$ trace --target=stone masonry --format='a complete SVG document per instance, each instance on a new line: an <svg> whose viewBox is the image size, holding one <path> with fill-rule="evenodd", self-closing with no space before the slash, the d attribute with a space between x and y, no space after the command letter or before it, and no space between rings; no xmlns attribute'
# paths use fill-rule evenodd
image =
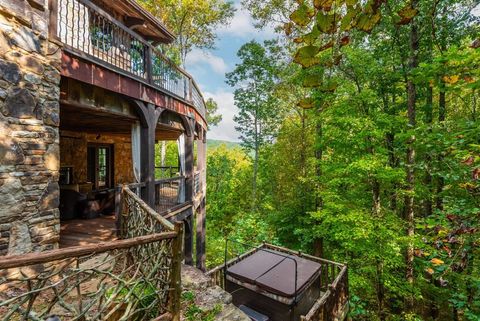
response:
<svg viewBox="0 0 480 321"><path fill-rule="evenodd" d="M15 254L56 248L59 238L59 216L58 205L59 193L58 180L59 158L59 91L61 54L60 45L48 39L48 0L1 0L0 5L0 255Z"/></svg>

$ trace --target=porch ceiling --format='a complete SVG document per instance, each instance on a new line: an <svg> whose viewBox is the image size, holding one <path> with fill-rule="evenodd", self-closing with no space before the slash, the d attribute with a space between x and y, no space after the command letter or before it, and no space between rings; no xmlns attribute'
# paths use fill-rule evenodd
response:
<svg viewBox="0 0 480 321"><path fill-rule="evenodd" d="M103 134L109 134L127 136L131 136L131 127L134 122L138 120L136 117L114 112L110 110L63 101L62 100L60 110L60 129L72 131ZM156 141L167 140L176 140L182 134L183 130L174 126L158 123L156 128L155 135Z"/></svg>
<svg viewBox="0 0 480 321"><path fill-rule="evenodd" d="M81 132L96 133L107 133L119 135L131 135L131 126L137 119L135 117L96 108L80 106L66 103L62 103L60 110L60 130L69 130Z"/></svg>

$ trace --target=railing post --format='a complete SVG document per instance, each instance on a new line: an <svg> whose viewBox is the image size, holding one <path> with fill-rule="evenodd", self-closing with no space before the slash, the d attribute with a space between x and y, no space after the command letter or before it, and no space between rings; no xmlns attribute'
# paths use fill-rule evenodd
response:
<svg viewBox="0 0 480 321"><path fill-rule="evenodd" d="M187 100L191 102L193 102L193 82L191 78L189 78L189 89L188 98Z"/></svg>
<svg viewBox="0 0 480 321"><path fill-rule="evenodd" d="M147 81L149 84L153 84L153 70L152 57L153 57L152 53L152 49L150 46L146 46L147 50L146 51L146 65Z"/></svg>
<svg viewBox="0 0 480 321"><path fill-rule="evenodd" d="M174 229L177 234L173 240L172 249L172 259L171 280L170 287L172 290L169 296L168 306L169 310L173 316L172 321L180 321L181 291L181 263L183 259L182 243L183 235L183 223L177 222Z"/></svg>
<svg viewBox="0 0 480 321"><path fill-rule="evenodd" d="M58 38L58 1L62 1L60 0L49 0L49 27L48 25L50 39L51 38Z"/></svg>
<svg viewBox="0 0 480 321"><path fill-rule="evenodd" d="M122 238L124 233L123 232L122 224L123 226L122 218L123 200L122 195L122 191L123 187L120 183L115 189L115 206L116 226L116 233L117 237Z"/></svg>

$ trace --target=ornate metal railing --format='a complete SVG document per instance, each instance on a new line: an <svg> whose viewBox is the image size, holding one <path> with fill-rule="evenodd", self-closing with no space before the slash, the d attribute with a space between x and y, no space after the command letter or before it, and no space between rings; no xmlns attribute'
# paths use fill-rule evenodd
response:
<svg viewBox="0 0 480 321"><path fill-rule="evenodd" d="M57 37L65 44L65 48L109 67L115 71L125 74L179 98L194 106L201 115L205 117L205 104L202 94L192 77L185 71L176 65L156 48L138 34L121 23L104 10L88 0L52 0L52 21L50 26L52 34Z"/></svg>
<svg viewBox="0 0 480 321"><path fill-rule="evenodd" d="M56 315L62 320L149 320L157 318L163 320L171 320L180 315L180 272L182 256L182 244L183 228L181 224L173 225L161 218L145 206L133 192L126 187L122 196L125 211L122 215L130 219L137 218L137 222L144 227L125 234L125 239L101 243L96 245L80 246L22 255L8 256L0 258L0 320L43 320L50 315ZM158 229L163 231L149 233Z"/></svg>
<svg viewBox="0 0 480 321"><path fill-rule="evenodd" d="M320 286L322 295L317 300L308 313L300 318L301 321L318 321L345 320L348 310L348 301L349 297L348 290L348 270L346 265L301 253L269 244L263 244L259 246L251 249L242 254L237 256L226 263L211 270L206 273L210 278L211 285L217 285L225 289L225 270L232 265L260 249L269 249L282 252L288 254L294 254L319 263L321 264Z"/></svg>
<svg viewBox="0 0 480 321"><path fill-rule="evenodd" d="M155 181L155 208L158 213L163 213L179 205L185 203L185 177L179 176Z"/></svg>

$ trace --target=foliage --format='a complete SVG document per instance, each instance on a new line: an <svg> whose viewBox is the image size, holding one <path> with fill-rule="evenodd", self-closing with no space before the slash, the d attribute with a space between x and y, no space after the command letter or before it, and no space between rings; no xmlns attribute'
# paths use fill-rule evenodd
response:
<svg viewBox="0 0 480 321"><path fill-rule="evenodd" d="M270 23L285 30L283 50L277 52L275 78L265 87L257 86L257 74L242 71L272 65L270 56L261 52L261 45L249 43L241 49L241 79L229 79L238 89L249 88L236 101L239 106L249 104L276 123L268 135L275 138L259 146L256 209L248 207L251 186L247 185L253 174L253 165L248 159L215 150L209 157L208 169L216 175L208 175L209 214L209 261L212 265L221 263L225 236L239 241L258 242L264 239L289 247L322 255L329 259L348 263L351 300L351 316L356 320L477 320L480 313L480 268L479 262L480 232L480 128L478 104L480 52L478 46L479 17L471 14L478 2L469 0L425 1L312 1L244 0L244 4L262 25ZM413 248L413 283L406 276L410 263L405 258L409 248ZM408 198L413 200L413 217L404 216ZM418 36L418 49L412 50L412 36ZM247 160L240 169L233 159ZM218 189L218 185L229 187L226 194ZM252 123L237 118L239 126ZM267 98L276 103L262 104ZM415 180L407 181L409 171ZM407 234L412 223L412 234Z"/></svg>
<svg viewBox="0 0 480 321"><path fill-rule="evenodd" d="M221 114L217 114L218 110L218 105L212 98L208 98L206 102L207 118L207 122L210 127L216 126L220 123L222 119L222 115Z"/></svg>
<svg viewBox="0 0 480 321"><path fill-rule="evenodd" d="M228 23L233 16L234 12L233 3L221 0L141 0L140 3L145 6L148 10L163 21L166 25L176 36L176 44L175 48L181 61L184 65L187 54L194 48L207 49L213 48L217 36L215 32L219 27Z"/></svg>

